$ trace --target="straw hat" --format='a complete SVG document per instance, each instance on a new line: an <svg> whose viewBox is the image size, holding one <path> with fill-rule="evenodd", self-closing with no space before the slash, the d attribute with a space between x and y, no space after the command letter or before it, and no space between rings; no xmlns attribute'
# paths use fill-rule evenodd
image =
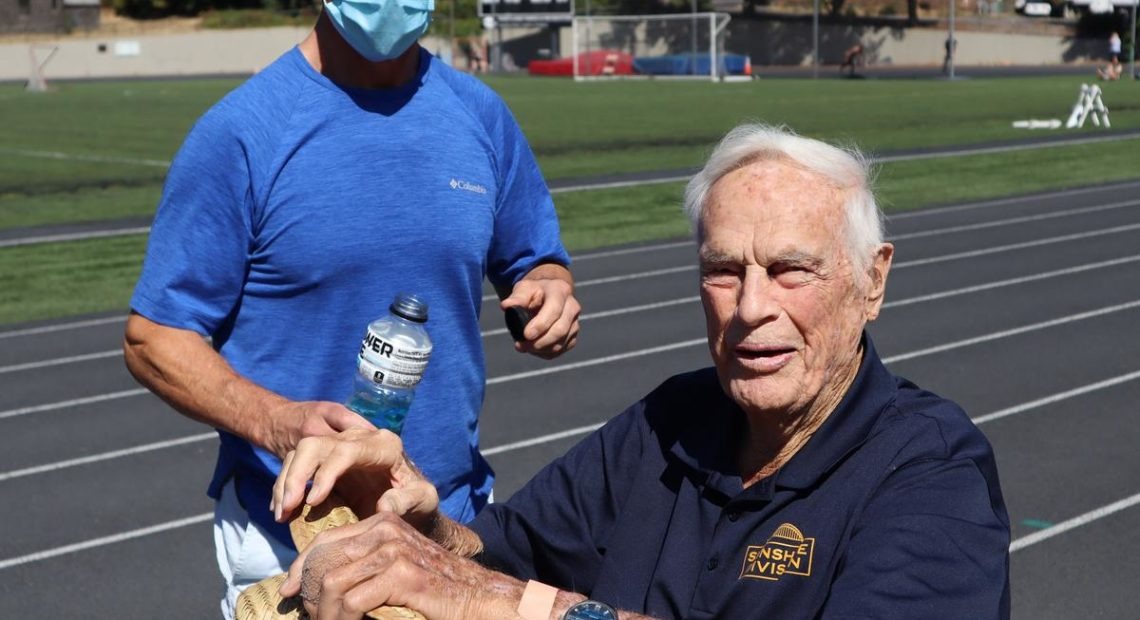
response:
<svg viewBox="0 0 1140 620"><path fill-rule="evenodd" d="M284 599L278 592L287 575L282 574L264 580L246 589L237 599L235 611L235 620L302 620L308 618L299 596ZM301 514L290 522L291 535L298 550L303 550L321 531L359 521L356 515L347 507L331 499L316 507L305 506ZM425 616L404 607L384 606L367 613L364 617L376 620L426 620Z"/></svg>

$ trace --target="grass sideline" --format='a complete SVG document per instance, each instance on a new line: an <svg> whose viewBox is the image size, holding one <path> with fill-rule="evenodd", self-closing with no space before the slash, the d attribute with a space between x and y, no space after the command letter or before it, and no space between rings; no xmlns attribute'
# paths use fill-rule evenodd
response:
<svg viewBox="0 0 1140 620"><path fill-rule="evenodd" d="M806 135L857 145L873 153L903 148L930 147L1022 138L1033 134L1009 126L1015 119L1064 117L1083 79L1078 76L947 81L887 80L760 80L739 85L680 81L635 81L576 83L566 79L492 76L486 80L511 106L549 179L699 166L716 140L729 128L748 119L787 124ZM152 214L165 170L154 165L32 157L27 152L160 162L170 160L196 117L241 81L233 79L59 83L47 94L26 93L16 85L0 86L0 204L0 229ZM1140 128L1140 87L1124 82L1103 85L1115 128Z"/></svg>
<svg viewBox="0 0 1140 620"><path fill-rule="evenodd" d="M519 120L548 178L653 170L699 165L721 133L742 120L755 119L788 124L806 135L857 144L873 153L909 147L932 147L1025 137L1028 133L1010 128L1010 119L1063 117L1082 80L1078 76L997 80L925 81L772 80L743 84L713 84L694 82L607 82L576 84L566 80L492 77L487 82L504 96ZM13 85L0 90L0 209L0 229L153 214L165 171L160 163L170 158L200 113L240 82L236 80L170 80L62 84L46 95L27 94ZM1118 142L885 164L877 180L885 209L896 210L1139 177L1133 165L1135 140ZM0 324L57 318L77 314L125 309L140 263L145 241L140 236L0 249ZM682 184L659 185L558 194L556 201L567 246L574 250L682 236L689 231L679 209ZM1115 128L1140 127L1140 90L1131 83L1104 84ZM92 157L94 161L28 156L27 151Z"/></svg>

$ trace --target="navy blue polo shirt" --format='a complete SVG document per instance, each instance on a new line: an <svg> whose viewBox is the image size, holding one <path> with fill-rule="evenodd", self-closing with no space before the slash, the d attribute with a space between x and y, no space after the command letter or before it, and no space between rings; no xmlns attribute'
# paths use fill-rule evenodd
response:
<svg viewBox="0 0 1140 620"><path fill-rule="evenodd" d="M797 454L775 474L745 489L733 463L734 447L744 438L744 414L722 391L713 368L675 376L542 470L507 502L487 507L471 525L485 543L482 562L521 579L534 579L629 610L661 618L867 618L980 619L1009 617L1008 553L1010 529L990 445L959 406L889 373L864 335L864 355L858 375L839 406Z"/></svg>

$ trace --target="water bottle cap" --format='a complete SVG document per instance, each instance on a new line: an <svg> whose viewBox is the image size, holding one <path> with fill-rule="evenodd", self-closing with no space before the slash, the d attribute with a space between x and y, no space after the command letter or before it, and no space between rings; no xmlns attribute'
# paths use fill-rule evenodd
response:
<svg viewBox="0 0 1140 620"><path fill-rule="evenodd" d="M390 311L394 314L408 320L419 323L425 323L428 319L428 303L415 294L410 294L400 293L396 297L390 307Z"/></svg>

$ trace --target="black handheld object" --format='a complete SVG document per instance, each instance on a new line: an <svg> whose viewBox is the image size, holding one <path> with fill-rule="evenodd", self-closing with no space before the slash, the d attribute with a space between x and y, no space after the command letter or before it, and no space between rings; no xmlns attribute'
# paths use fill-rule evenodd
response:
<svg viewBox="0 0 1140 620"><path fill-rule="evenodd" d="M517 307L512 307L504 310L505 321L509 332L513 340L517 342L521 342L525 341L524 330L531 317L529 313L525 308Z"/></svg>

